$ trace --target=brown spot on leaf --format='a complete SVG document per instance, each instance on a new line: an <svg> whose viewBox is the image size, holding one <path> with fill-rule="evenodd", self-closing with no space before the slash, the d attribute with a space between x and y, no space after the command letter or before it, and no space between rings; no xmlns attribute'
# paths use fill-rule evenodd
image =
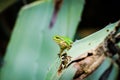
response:
<svg viewBox="0 0 120 80"><path fill-rule="evenodd" d="M109 32L109 29L105 30L108 32Z"/></svg>
<svg viewBox="0 0 120 80"><path fill-rule="evenodd" d="M61 7L63 0L54 0L54 10L53 15L51 21L49 25L49 28L52 28L56 21L57 15Z"/></svg>

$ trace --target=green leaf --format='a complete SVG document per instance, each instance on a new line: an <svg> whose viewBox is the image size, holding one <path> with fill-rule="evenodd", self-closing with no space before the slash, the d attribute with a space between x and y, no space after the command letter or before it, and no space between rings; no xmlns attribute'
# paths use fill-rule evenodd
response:
<svg viewBox="0 0 120 80"><path fill-rule="evenodd" d="M118 24L118 22L111 24L108 25L104 28L99 31L96 32L92 34L91 35L84 38L80 40L76 40L72 46L73 47L69 50L68 54L74 58L83 53L89 50L93 49L97 46L104 41L104 39L109 35L107 34L111 34L109 33L114 30L115 26L119 25Z"/></svg>
<svg viewBox="0 0 120 80"><path fill-rule="evenodd" d="M117 80L119 72L119 68L117 64L113 64L113 67L111 72L107 80Z"/></svg>
<svg viewBox="0 0 120 80"><path fill-rule="evenodd" d="M64 35L72 39L73 39L74 35L76 31L76 28L78 27L76 27L81 20L81 17L84 4L84 0L74 0L76 1L72 0L69 0L69 3L68 0L63 0L64 2L63 1L63 6L61 8L60 12L58 14L57 18L58 18L54 26L53 31L55 33L56 35L56 33L60 35Z"/></svg>
<svg viewBox="0 0 120 80"><path fill-rule="evenodd" d="M47 68L42 66L49 66L43 63L46 61L45 56L50 56L46 54L42 54L42 48L45 45L41 46L43 42L43 29L45 32L45 28L48 27L49 23L51 19L51 16L53 12L53 7L52 2L48 1L41 1L34 3L30 5L24 7L20 12L19 17L15 26L15 28L12 35L11 40L8 47L5 58L5 64L7 64L3 67L1 76L1 80L29 80L36 79L36 77L40 78L39 77L43 78L45 77L41 74L41 75L38 75L38 73L40 70L41 69L41 73L43 69L44 67L45 69ZM42 56L45 60L41 60L43 59L38 57ZM8 72L11 72L11 74L8 74ZM39 68L37 67L40 66L41 68ZM43 77L41 77L42 75Z"/></svg>
<svg viewBox="0 0 120 80"><path fill-rule="evenodd" d="M108 35L109 33L110 35L110 32L114 30L115 26L119 25L118 24L118 22L115 23L111 24L110 24L104 28L99 31L92 34L91 35L80 40L75 41L73 45L72 44L72 48L68 51L68 56L70 56L73 58L70 60L74 61L73 60L82 54L89 50L91 50L95 48L99 45L101 44L99 43L102 43ZM94 75L90 75L92 76L87 79L88 80L90 80L88 79L93 80L98 80L100 76L104 71L105 70L109 67L110 61L105 61L107 62L104 62L97 72L94 73ZM62 80L72 80L74 75L75 75L76 70L75 67L70 67L74 65L69 65L71 66L67 68L64 72L62 76ZM69 78L67 77L66 79L66 75L70 77ZM73 73L70 73L71 72ZM94 78L95 77L97 78Z"/></svg>

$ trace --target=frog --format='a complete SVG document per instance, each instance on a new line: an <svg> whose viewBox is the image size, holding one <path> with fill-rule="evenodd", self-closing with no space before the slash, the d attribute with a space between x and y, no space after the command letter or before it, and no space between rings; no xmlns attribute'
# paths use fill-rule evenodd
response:
<svg viewBox="0 0 120 80"><path fill-rule="evenodd" d="M60 49L60 53L58 54L60 58L61 56L62 58L63 53L64 55L63 51L65 50L69 50L72 46L73 42L70 38L58 35L55 35L53 38L54 41L59 45Z"/></svg>

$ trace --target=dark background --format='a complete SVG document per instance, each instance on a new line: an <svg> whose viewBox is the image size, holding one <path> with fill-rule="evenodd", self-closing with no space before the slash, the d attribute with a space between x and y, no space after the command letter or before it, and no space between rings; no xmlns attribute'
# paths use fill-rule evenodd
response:
<svg viewBox="0 0 120 80"><path fill-rule="evenodd" d="M111 23L118 21L120 18L120 0L86 0L86 2L82 16L82 20L78 26L78 28L76 34L76 35L84 37L104 27L108 24ZM17 2L10 6L5 10L1 13L0 14L0 59L3 58L5 53L8 42L9 42L12 31L15 24L16 19L19 11L21 7L33 1L31 0L32 1L28 0L30 1L25 0L28 2L26 3L25 4L22 0L18 0Z"/></svg>

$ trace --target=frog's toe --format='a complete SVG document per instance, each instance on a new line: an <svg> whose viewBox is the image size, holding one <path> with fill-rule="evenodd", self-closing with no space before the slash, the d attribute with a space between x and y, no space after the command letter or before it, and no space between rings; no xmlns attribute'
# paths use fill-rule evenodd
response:
<svg viewBox="0 0 120 80"><path fill-rule="evenodd" d="M58 53L59 59L60 57L60 53Z"/></svg>

